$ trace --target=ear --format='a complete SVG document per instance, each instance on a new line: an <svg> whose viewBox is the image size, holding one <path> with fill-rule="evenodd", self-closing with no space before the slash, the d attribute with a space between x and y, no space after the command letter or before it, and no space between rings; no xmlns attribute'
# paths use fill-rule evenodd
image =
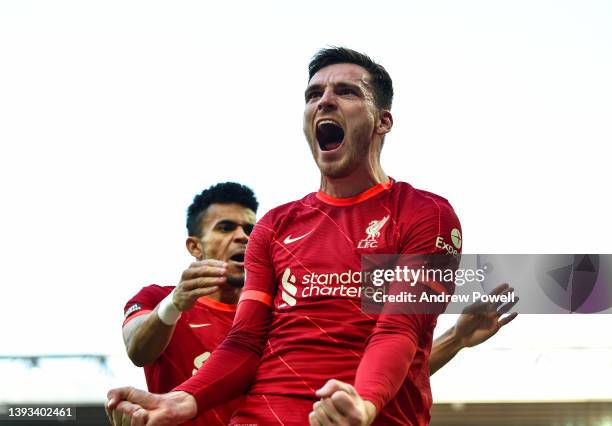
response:
<svg viewBox="0 0 612 426"><path fill-rule="evenodd" d="M387 110L382 109L379 113L379 119L377 125L376 132L379 134L384 135L389 132L390 132L393 125L393 118L391 112Z"/></svg>
<svg viewBox="0 0 612 426"><path fill-rule="evenodd" d="M202 258L203 254L203 250L201 242L197 237L189 236L186 240L186 247L189 253L195 258L199 260Z"/></svg>

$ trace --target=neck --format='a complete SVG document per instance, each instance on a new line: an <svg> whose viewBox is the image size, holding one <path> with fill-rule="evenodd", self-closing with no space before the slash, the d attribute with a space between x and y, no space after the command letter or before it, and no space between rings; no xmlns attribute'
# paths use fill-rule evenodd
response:
<svg viewBox="0 0 612 426"><path fill-rule="evenodd" d="M338 178L322 175L321 176L320 190L331 197L338 198L343 198L352 197L357 195L380 183L385 183L389 181L388 177L382 169L380 164L375 164L374 167L362 168L358 168L350 174L346 176Z"/></svg>
<svg viewBox="0 0 612 426"><path fill-rule="evenodd" d="M222 303L229 304L237 304L241 293L241 288L235 288L230 286L222 285L219 291L207 296L209 298Z"/></svg>

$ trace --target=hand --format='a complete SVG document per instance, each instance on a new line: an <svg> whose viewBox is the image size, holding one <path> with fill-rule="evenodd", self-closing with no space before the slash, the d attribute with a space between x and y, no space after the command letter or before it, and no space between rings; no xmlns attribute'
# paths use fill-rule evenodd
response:
<svg viewBox="0 0 612 426"><path fill-rule="evenodd" d="M371 424L376 415L376 409L373 403L363 400L356 391L354 387L349 384L333 379L327 382L323 387L316 392L316 396L323 398L313 404L313 410L309 415L309 422L310 426L325 426L329 425L350 426L366 426Z"/></svg>
<svg viewBox="0 0 612 426"><path fill-rule="evenodd" d="M197 412L197 404L193 396L185 392L173 392L165 394L154 394L131 387L123 387L110 390L107 395L107 401L105 405L106 412L110 422L114 426L123 426L127 425L138 426L166 426L175 425L186 421L196 416Z"/></svg>
<svg viewBox="0 0 612 426"><path fill-rule="evenodd" d="M200 261L193 262L182 274L181 281L174 291L173 300L174 305L181 311L185 311L191 308L199 297L206 296L218 291L219 285L227 281L226 275L226 263L215 259L207 259Z"/></svg>
<svg viewBox="0 0 612 426"><path fill-rule="evenodd" d="M473 347L487 340L494 335L505 325L512 321L518 314L515 312L504 318L500 317L515 306L519 299L515 296L515 301L511 303L501 306L503 302L477 302L465 307L456 323L454 329L455 336L459 341L462 347ZM515 290L507 284L502 284L491 291L489 295L503 295L512 293Z"/></svg>

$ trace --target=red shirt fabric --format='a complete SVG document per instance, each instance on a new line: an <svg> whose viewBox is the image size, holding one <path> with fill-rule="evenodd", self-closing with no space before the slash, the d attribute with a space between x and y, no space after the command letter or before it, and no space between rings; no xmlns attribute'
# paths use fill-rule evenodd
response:
<svg viewBox="0 0 612 426"><path fill-rule="evenodd" d="M192 308L182 314L176 325L175 329L168 345L162 354L151 364L144 367L145 376L149 392L164 393L171 391L174 387L188 379L204 364L214 350L225 338L232 324L236 309L236 305L221 303L206 297L199 298ZM124 325L135 318L151 311L173 290L174 286L151 285L141 289L138 293L127 302L124 309L126 316ZM232 415L240 401L232 401L203 413L197 418L185 424L201 426L206 425L227 425Z"/></svg>
<svg viewBox="0 0 612 426"><path fill-rule="evenodd" d="M425 425L429 423L431 403L428 361L437 315L376 315L363 313L361 309L360 286L361 255L394 253L415 254L460 252L460 224L450 204L442 197L416 189L407 183L391 181L374 187L356 197L335 199L322 193L311 193L302 199L273 209L258 222L250 238L245 259L247 278L234 323L226 341L220 345L205 367L187 382L175 389L192 393L202 411L240 392L248 391L247 402L268 396L306 401L311 404L286 404L265 415L277 418L283 424L301 424L285 420L296 416L296 410L303 410L298 416L306 424L312 402L316 401L315 391L331 378L354 384L361 397L373 402L379 411L375 425ZM262 404L260 408L242 407L233 418L262 424L263 411L273 409Z"/></svg>

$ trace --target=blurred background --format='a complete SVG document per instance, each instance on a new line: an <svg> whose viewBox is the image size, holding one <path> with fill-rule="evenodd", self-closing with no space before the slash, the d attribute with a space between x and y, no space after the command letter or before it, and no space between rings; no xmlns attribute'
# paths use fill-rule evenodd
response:
<svg viewBox="0 0 612 426"><path fill-rule="evenodd" d="M300 128L308 61L318 48L340 44L368 53L386 67L395 82L394 127L385 144L382 161L388 175L449 198L463 224L463 253L611 253L610 145L612 137L612 3L605 1L487 1L379 2L351 1L271 2L53 1L5 0L0 3L0 173L3 203L0 212L0 282L2 286L0 365L0 416L11 404L76 405L78 424L105 424L102 406L108 388L128 384L144 387L144 375L126 359L121 334L124 303L145 284L175 284L190 260L184 246L186 209L194 195L215 182L233 180L252 186L261 201L260 213L318 189L318 174ZM431 425L500 425L611 426L612 418L612 315L521 315L486 344L463 351L431 380L435 405ZM439 331L453 324L456 316L441 316Z"/></svg>

